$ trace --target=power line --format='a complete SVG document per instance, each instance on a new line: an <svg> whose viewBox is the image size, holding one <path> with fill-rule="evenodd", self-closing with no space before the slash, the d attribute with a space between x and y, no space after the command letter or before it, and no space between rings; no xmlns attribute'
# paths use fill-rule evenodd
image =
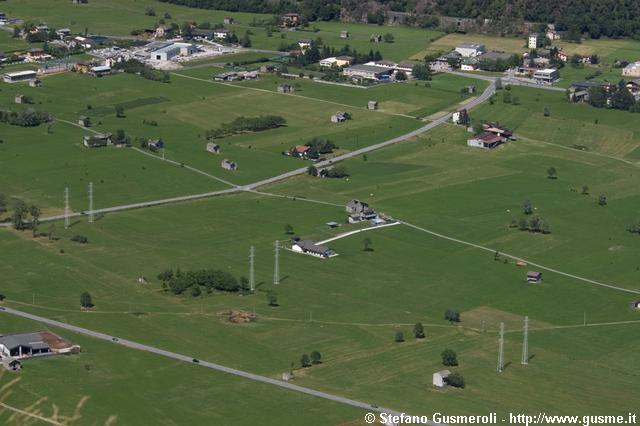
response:
<svg viewBox="0 0 640 426"><path fill-rule="evenodd" d="M251 246L250 249L249 262L250 260L249 281L250 289L252 292L255 291L255 281L254 260L254 246Z"/></svg>
<svg viewBox="0 0 640 426"><path fill-rule="evenodd" d="M503 353L504 349L504 322L500 323L499 345L498 363L497 368L497 372L501 373L504 369L504 357Z"/></svg>
<svg viewBox="0 0 640 426"><path fill-rule="evenodd" d="M528 365L528 327L529 323L528 316L525 316L524 323L524 336L522 353L522 357L521 364L524 365Z"/></svg>
<svg viewBox="0 0 640 426"><path fill-rule="evenodd" d="M94 221L93 196L93 183L89 182L88 194L89 196L89 223L93 223Z"/></svg>
<svg viewBox="0 0 640 426"><path fill-rule="evenodd" d="M273 283L276 285L280 283L279 259L279 242L277 239L274 244L275 250L275 254L274 275L274 279Z"/></svg>
<svg viewBox="0 0 640 426"><path fill-rule="evenodd" d="M64 228L67 229L70 227L70 221L69 200L69 188L65 186L64 197L64 201L65 205L64 212Z"/></svg>

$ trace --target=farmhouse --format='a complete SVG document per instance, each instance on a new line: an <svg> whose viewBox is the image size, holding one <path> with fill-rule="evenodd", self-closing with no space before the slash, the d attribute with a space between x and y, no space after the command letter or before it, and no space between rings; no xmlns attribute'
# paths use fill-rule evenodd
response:
<svg viewBox="0 0 640 426"><path fill-rule="evenodd" d="M433 374L433 386L434 386L442 388L447 386L447 380L449 376L452 373L448 370L443 370L437 372Z"/></svg>
<svg viewBox="0 0 640 426"><path fill-rule="evenodd" d="M455 111L452 115L452 121L454 124L463 125L467 125L469 121L468 113L466 109L460 109L462 110Z"/></svg>
<svg viewBox="0 0 640 426"><path fill-rule="evenodd" d="M488 123L483 123L482 127L484 132L491 133L495 135L500 136L506 139L514 139L512 131L503 126L502 126L497 123L486 122Z"/></svg>
<svg viewBox="0 0 640 426"><path fill-rule="evenodd" d="M237 170L238 166L236 162L226 159L224 159L221 164L221 167L226 170L233 171Z"/></svg>
<svg viewBox="0 0 640 426"><path fill-rule="evenodd" d="M347 203L344 210L348 213L348 223L354 223L359 222L365 220L370 220L374 219L378 217L377 213L371 208L369 207L368 203L355 199L353 199Z"/></svg>
<svg viewBox="0 0 640 426"><path fill-rule="evenodd" d="M221 39L219 40L225 39L230 36L230 31L229 31L225 29L217 29L213 31L213 37L216 39Z"/></svg>
<svg viewBox="0 0 640 426"><path fill-rule="evenodd" d="M347 67L343 71L343 75L356 78L360 78L370 80L377 80L381 79L385 76L389 76L391 69L386 68L378 66L370 65L356 65Z"/></svg>
<svg viewBox="0 0 640 426"><path fill-rule="evenodd" d="M153 150L157 150L165 147L163 140L162 142L162 139L150 139L147 141L147 145L149 149Z"/></svg>
<svg viewBox="0 0 640 426"><path fill-rule="evenodd" d="M542 84L551 84L559 79L559 71L555 68L549 68L545 69L534 71L533 78L536 82Z"/></svg>
<svg viewBox="0 0 640 426"><path fill-rule="evenodd" d="M460 67L462 71L476 71L479 67L479 63L478 59L471 57L473 58L466 58L462 60Z"/></svg>
<svg viewBox="0 0 640 426"><path fill-rule="evenodd" d="M623 76L634 77L640 77L640 61L628 64L625 68L623 68L622 74Z"/></svg>
<svg viewBox="0 0 640 426"><path fill-rule="evenodd" d="M158 27L157 27L155 31L155 36L158 37L170 37L173 33L173 28L170 26L166 25L162 25Z"/></svg>
<svg viewBox="0 0 640 426"><path fill-rule="evenodd" d="M35 80L37 77L37 73L34 71L18 71L20 72L4 73L3 79L5 83L13 83L22 81L26 81Z"/></svg>
<svg viewBox="0 0 640 426"><path fill-rule="evenodd" d="M293 243L292 248L293 251L307 254L312 255L318 257L327 258L336 253L333 250L325 246L317 245L309 240L301 240Z"/></svg>
<svg viewBox="0 0 640 426"><path fill-rule="evenodd" d="M322 59L319 61L319 65L322 67L327 67L329 68L335 65L337 66L337 61L336 57L329 57L327 58Z"/></svg>
<svg viewBox="0 0 640 426"><path fill-rule="evenodd" d="M348 112L339 111L337 112L331 116L331 122L334 123L344 122L350 118Z"/></svg>
<svg viewBox="0 0 640 426"><path fill-rule="evenodd" d="M0 337L0 355L2 358L9 357L20 359L40 356L52 354L63 354L80 353L80 346L74 345L57 335L47 331L38 332L6 335Z"/></svg>
<svg viewBox="0 0 640 426"><path fill-rule="evenodd" d="M112 144L112 133L108 133L104 134L85 135L83 138L83 145L88 148L102 147Z"/></svg>
<svg viewBox="0 0 640 426"><path fill-rule="evenodd" d="M288 14L281 15L280 18L280 25L283 27L295 27L299 25L301 21L301 18L299 14L295 13L286 13Z"/></svg>
<svg viewBox="0 0 640 426"><path fill-rule="evenodd" d="M310 150L311 149L309 146L303 145L298 145L291 149L290 154L292 156L302 158L307 158Z"/></svg>
<svg viewBox="0 0 640 426"><path fill-rule="evenodd" d="M63 28L56 30L56 34L61 40L65 38L65 37L69 37L71 34L71 30L68 28Z"/></svg>
<svg viewBox="0 0 640 426"><path fill-rule="evenodd" d="M283 84L278 86L277 91L280 93L294 93L295 91L295 87L291 85L287 84Z"/></svg>
<svg viewBox="0 0 640 426"><path fill-rule="evenodd" d="M376 101L370 100L372 101L368 101L367 105L367 109L371 110L375 110L378 109L378 102Z"/></svg>
<svg viewBox="0 0 640 426"><path fill-rule="evenodd" d="M475 43L463 43L455 48L455 51L459 53L463 57L476 57L482 55L487 50L483 44Z"/></svg>
<svg viewBox="0 0 640 426"><path fill-rule="evenodd" d="M221 149L219 145L211 142L210 142L206 144L206 151L215 154L219 154L221 153Z"/></svg>
<svg viewBox="0 0 640 426"><path fill-rule="evenodd" d="M609 93L616 89L616 85L611 83L594 80L584 80L580 81L577 81L572 84L569 89L569 100L573 102L585 102L589 101L589 90L592 88L601 88L606 92L604 93Z"/></svg>
<svg viewBox="0 0 640 426"><path fill-rule="evenodd" d="M467 140L467 145L470 147L475 147L489 149L496 147L505 141L505 138L494 134L489 132L484 132L471 138Z"/></svg>
<svg viewBox="0 0 640 426"><path fill-rule="evenodd" d="M533 271L529 271L527 274L527 282L537 284L541 282L542 280L542 274L541 272Z"/></svg>
<svg viewBox="0 0 640 426"><path fill-rule="evenodd" d="M312 40L308 39L301 39L299 40L298 41L298 45L301 50L304 51L308 49L312 46Z"/></svg>

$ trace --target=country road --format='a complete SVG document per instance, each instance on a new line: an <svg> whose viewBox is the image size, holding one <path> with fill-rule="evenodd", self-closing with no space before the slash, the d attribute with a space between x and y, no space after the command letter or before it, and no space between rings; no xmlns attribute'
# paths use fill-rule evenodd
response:
<svg viewBox="0 0 640 426"><path fill-rule="evenodd" d="M390 409L324 392L283 381L210 362L202 360L194 361L195 357L165 350L155 347L120 338L84 328L6 307L0 307L0 312L57 327L76 333L117 344L130 348L166 357L171 359L188 363L197 366L215 370L247 379L279 387L312 396L355 407L370 412L386 413L400 415L401 413ZM437 423L430 422L429 425L437 426Z"/></svg>

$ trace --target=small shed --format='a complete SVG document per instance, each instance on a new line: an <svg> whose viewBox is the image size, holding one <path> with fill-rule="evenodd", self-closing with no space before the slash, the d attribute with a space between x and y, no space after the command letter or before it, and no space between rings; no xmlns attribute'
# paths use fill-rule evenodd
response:
<svg viewBox="0 0 640 426"><path fill-rule="evenodd" d="M370 41L378 43L382 41L382 36L379 34L372 34L370 37Z"/></svg>
<svg viewBox="0 0 640 426"><path fill-rule="evenodd" d="M634 309L640 309L640 300L637 300L630 303L629 304L630 307Z"/></svg>
<svg viewBox="0 0 640 426"><path fill-rule="evenodd" d="M12 357L6 357L2 359L2 364L5 369L9 371L16 372L20 370L22 366L20 361L19 360Z"/></svg>
<svg viewBox="0 0 640 426"><path fill-rule="evenodd" d="M223 21L225 25L230 25L234 24L235 21L233 17L226 16L228 17L224 17Z"/></svg>
<svg viewBox="0 0 640 426"><path fill-rule="evenodd" d="M220 146L219 145L215 143L210 142L206 144L206 151L215 154L220 154L221 150Z"/></svg>
<svg viewBox="0 0 640 426"><path fill-rule="evenodd" d="M434 386L442 388L447 386L447 382L448 378L451 373L449 370L442 370L433 374L433 384Z"/></svg>
<svg viewBox="0 0 640 426"><path fill-rule="evenodd" d="M163 140L162 142L162 139L150 139L147 142L148 149L157 150L165 147Z"/></svg>
<svg viewBox="0 0 640 426"><path fill-rule="evenodd" d="M334 221L330 221L332 222L327 222L326 225L330 228L336 228L340 226L339 223L338 223Z"/></svg>
<svg viewBox="0 0 640 426"><path fill-rule="evenodd" d="M16 94L14 100L16 104L20 104L25 103L25 95L20 94Z"/></svg>
<svg viewBox="0 0 640 426"><path fill-rule="evenodd" d="M85 115L81 115L78 120L78 125L84 127L89 127L90 123L90 119L86 116Z"/></svg>
<svg viewBox="0 0 640 426"><path fill-rule="evenodd" d="M29 86L32 87L41 87L42 85L42 81L38 79L33 80L29 81Z"/></svg>
<svg viewBox="0 0 640 426"><path fill-rule="evenodd" d="M221 164L221 166L222 168L230 171L234 171L237 170L238 166L236 162L226 159L224 159Z"/></svg>
<svg viewBox="0 0 640 426"><path fill-rule="evenodd" d="M371 110L375 110L378 109L378 102L373 100L369 101L368 101L367 105L367 109Z"/></svg>
<svg viewBox="0 0 640 426"><path fill-rule="evenodd" d="M341 39L345 39L349 38L349 31L345 30L342 30L340 33L340 37Z"/></svg>
<svg viewBox="0 0 640 426"><path fill-rule="evenodd" d="M542 280L542 274L541 272L533 271L529 271L527 274L527 282L536 284L541 282Z"/></svg>

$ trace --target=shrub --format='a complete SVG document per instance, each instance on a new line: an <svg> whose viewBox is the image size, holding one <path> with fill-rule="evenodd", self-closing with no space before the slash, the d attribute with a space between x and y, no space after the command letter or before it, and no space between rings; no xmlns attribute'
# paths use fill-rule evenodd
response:
<svg viewBox="0 0 640 426"><path fill-rule="evenodd" d="M79 243L84 244L88 243L88 238L82 235L73 235L75 236L71 237L71 241Z"/></svg>

